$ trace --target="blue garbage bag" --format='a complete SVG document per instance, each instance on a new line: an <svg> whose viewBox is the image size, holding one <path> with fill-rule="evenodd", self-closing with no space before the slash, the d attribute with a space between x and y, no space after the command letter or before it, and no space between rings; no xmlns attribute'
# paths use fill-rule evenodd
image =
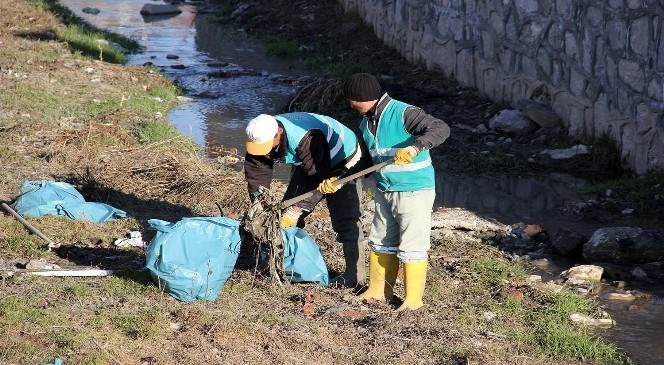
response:
<svg viewBox="0 0 664 365"><path fill-rule="evenodd" d="M22 216L27 217L39 217L47 215L65 216L74 220L85 220L100 223L126 217L126 212L103 203L90 202L86 202L84 198L72 185L63 182L47 181L29 181L27 180L23 182L19 192L19 196L14 205L15 211Z"/></svg>
<svg viewBox="0 0 664 365"><path fill-rule="evenodd" d="M290 281L295 282L315 282L325 286L329 285L329 274L325 262L318 246L312 238L303 230L297 227L292 227L281 231L281 235L284 243L284 268L285 274Z"/></svg>
<svg viewBox="0 0 664 365"><path fill-rule="evenodd" d="M148 221L149 225L158 232L148 245L146 253L146 267L151 273L152 278L163 287L165 291L177 299L186 302L201 300L214 301L232 272L238 257L240 250L239 222L229 218L221 217L190 217L175 223L154 219Z"/></svg>

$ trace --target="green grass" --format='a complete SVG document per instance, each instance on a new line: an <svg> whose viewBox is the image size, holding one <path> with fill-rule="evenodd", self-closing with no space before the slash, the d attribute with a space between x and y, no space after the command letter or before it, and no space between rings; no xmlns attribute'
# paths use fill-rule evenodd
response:
<svg viewBox="0 0 664 365"><path fill-rule="evenodd" d="M56 14L66 27L62 30L56 31L56 39L62 42L66 42L70 48L74 53L78 53L88 58L102 60L109 62L122 64L126 62L126 58L124 52L116 47L112 46L113 43L118 44L131 52L135 52L140 49L140 45L135 41L126 38L117 34L102 30L92 26L83 21L80 17L75 16L70 10L63 6L56 0L29 0L33 5L37 7Z"/></svg>
<svg viewBox="0 0 664 365"><path fill-rule="evenodd" d="M489 326L489 330L504 334L518 341L534 346L543 353L556 358L574 360L581 358L597 360L604 364L632 364L631 360L614 345L606 342L593 335L590 328L572 322L569 317L571 313L578 312L597 318L601 316L601 309L590 300L568 292L562 292L555 294L540 295L535 304L509 296L501 303L496 303L492 310L498 314L498 320Z"/></svg>
<svg viewBox="0 0 664 365"><path fill-rule="evenodd" d="M128 89L123 101L123 95L111 95L101 100L89 100L81 102L80 100L70 98L66 95L47 92L36 85L25 84L17 85L10 96L2 97L2 103L10 108L20 108L28 113L39 115L44 119L50 121L56 121L62 118L73 117L80 122L97 120L104 116L123 109L143 114L168 113L178 103L177 96L181 94L181 90L177 86L163 87L156 87L147 91L132 89Z"/></svg>
<svg viewBox="0 0 664 365"><path fill-rule="evenodd" d="M128 337L136 339L158 338L164 336L167 332L167 320L161 311L157 308L150 308L141 310L137 313L121 314L111 316L110 321L114 326Z"/></svg>
<svg viewBox="0 0 664 365"><path fill-rule="evenodd" d="M138 281L134 280L130 277L111 276L99 283L99 289L101 293L109 297L116 298L127 298L132 296L145 294L145 292L159 290L152 284L147 285L147 280L143 279Z"/></svg>
<svg viewBox="0 0 664 365"><path fill-rule="evenodd" d="M148 113L160 113L165 114L171 110L177 103L177 96L182 94L182 90L175 85L168 87L156 87L150 90L146 93L136 93L123 100L122 107L132 111Z"/></svg>
<svg viewBox="0 0 664 365"><path fill-rule="evenodd" d="M169 123L160 121L148 121L143 123L136 129L135 133L140 143L147 144L168 140L181 136L173 125Z"/></svg>
<svg viewBox="0 0 664 365"><path fill-rule="evenodd" d="M478 259L473 259L466 263L466 268L479 278L476 278L489 286L496 287L504 286L511 281L525 277L525 271L520 267L504 262L480 258Z"/></svg>
<svg viewBox="0 0 664 365"><path fill-rule="evenodd" d="M59 41L67 43L69 47L75 54L79 54L88 59L95 59L112 63L123 64L126 62L126 57L123 51L116 47L114 47L107 43L103 33L97 31L93 31L84 26L72 24L65 28L56 32L56 37Z"/></svg>
<svg viewBox="0 0 664 365"><path fill-rule="evenodd" d="M467 308L460 306L460 318L471 318L468 325L473 325L472 318L478 318L485 309L498 314L496 319L480 325L485 326L488 331L500 333L525 344L535 347L540 353L560 359L576 360L580 358L596 360L604 364L631 364L630 360L614 345L607 343L593 335L590 328L571 321L569 314L579 312L599 319L602 315L602 310L591 300L567 291L551 294L530 291L524 288L517 288L524 293L524 298L518 298L512 295L493 295L491 299L487 299L485 308L480 307ZM479 285L470 285L464 288L465 294L477 297L491 293L504 293L508 290L514 290L513 283L521 281L525 274L520 263L498 261L485 258L476 258L464 263L462 271L469 276Z"/></svg>

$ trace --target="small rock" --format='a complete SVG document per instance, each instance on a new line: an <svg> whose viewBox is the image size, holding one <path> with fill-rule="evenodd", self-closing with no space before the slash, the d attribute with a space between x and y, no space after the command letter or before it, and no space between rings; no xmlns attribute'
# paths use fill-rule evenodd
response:
<svg viewBox="0 0 664 365"><path fill-rule="evenodd" d="M592 282L599 282L603 273L604 269L602 267L594 265L579 265L562 272L560 276L569 280L577 279L586 280Z"/></svg>
<svg viewBox="0 0 664 365"><path fill-rule="evenodd" d="M531 284L538 283L542 282L542 278L541 275L530 275L525 278L526 283Z"/></svg>
<svg viewBox="0 0 664 365"><path fill-rule="evenodd" d="M26 269L37 270L59 269L61 267L55 264L49 263L42 259L34 259L29 261L26 265Z"/></svg>
<svg viewBox="0 0 664 365"><path fill-rule="evenodd" d="M570 319L575 322L590 326L605 327L611 327L615 325L615 321L609 318L604 318L596 319L584 314L578 313L570 313Z"/></svg>
<svg viewBox="0 0 664 365"><path fill-rule="evenodd" d="M534 259L531 263L535 266L539 268L545 269L548 268L549 264L549 263L548 259L544 258L541 259L535 260Z"/></svg>
<svg viewBox="0 0 664 365"><path fill-rule="evenodd" d="M93 15L96 15L100 13L100 10L96 8L86 7L82 9L82 12L85 13Z"/></svg>
<svg viewBox="0 0 664 365"><path fill-rule="evenodd" d="M608 293L602 296L602 297L607 300L622 301L631 301L635 299L636 299L635 296L629 293Z"/></svg>
<svg viewBox="0 0 664 365"><path fill-rule="evenodd" d="M497 317L497 314L493 312L487 311L488 312L484 312L483 317L484 320L487 321L491 321Z"/></svg>
<svg viewBox="0 0 664 365"><path fill-rule="evenodd" d="M176 60L180 58L178 55L172 54L167 54L166 58L170 60Z"/></svg>
<svg viewBox="0 0 664 365"><path fill-rule="evenodd" d="M573 290L578 294L582 295L586 295L590 293L590 290L586 288L582 287L573 288L575 289Z"/></svg>
<svg viewBox="0 0 664 365"><path fill-rule="evenodd" d="M639 267L635 267L631 272L631 273L634 277L643 279L648 277L647 273L642 269Z"/></svg>

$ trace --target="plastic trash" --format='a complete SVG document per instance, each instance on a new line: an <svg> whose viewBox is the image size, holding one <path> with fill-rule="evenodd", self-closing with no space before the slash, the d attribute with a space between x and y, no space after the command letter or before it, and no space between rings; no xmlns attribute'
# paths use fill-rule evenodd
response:
<svg viewBox="0 0 664 365"><path fill-rule="evenodd" d="M137 231L132 231L128 233L127 237L115 240L113 245L120 247L145 247L145 242L143 241L141 232Z"/></svg>
<svg viewBox="0 0 664 365"><path fill-rule="evenodd" d="M14 205L15 211L22 216L27 217L40 217L49 214L59 216L65 216L74 220L85 220L100 223L126 217L126 212L122 211L104 203L86 202L82 195L71 185L63 182L47 181L30 181L26 180L23 183L19 192L19 196Z"/></svg>
<svg viewBox="0 0 664 365"><path fill-rule="evenodd" d="M315 282L325 286L329 285L329 273L319 247L311 237L303 230L297 227L292 227L281 231L282 238L284 242L284 268L285 274L290 281L295 282Z"/></svg>
<svg viewBox="0 0 664 365"><path fill-rule="evenodd" d="M198 300L214 301L232 272L238 257L240 248L239 222L226 217L194 217L183 219L176 223L155 219L147 221L157 232L156 236L151 240L146 251L146 266L155 281L169 294L179 300L187 302Z"/></svg>
<svg viewBox="0 0 664 365"><path fill-rule="evenodd" d="M48 363L45 365L64 365L64 364L62 359L58 357L57 359L56 357L52 363Z"/></svg>

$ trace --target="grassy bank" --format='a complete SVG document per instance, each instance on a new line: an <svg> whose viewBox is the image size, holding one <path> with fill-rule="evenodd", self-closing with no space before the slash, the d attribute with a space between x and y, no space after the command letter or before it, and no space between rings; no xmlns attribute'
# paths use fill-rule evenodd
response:
<svg viewBox="0 0 664 365"><path fill-rule="evenodd" d="M161 291L144 270L144 249L115 247L112 242L132 230L140 230L149 239L146 220L153 218L175 221L186 216L218 215L217 204L230 213L239 214L248 204L241 173L201 158L195 145L172 128L162 117L178 103L178 89L166 78L150 68L112 64L73 50L70 43L34 35L63 32L69 27L41 5L25 0L10 4L0 3L0 138L0 158L6 171L0 178L0 192L5 201L11 201L23 180L54 180L72 183L91 201L105 202L128 212L132 218L99 225L50 217L29 221L60 245L52 251L8 214L0 215L0 263L4 268L20 266L37 259L62 266L93 266L118 270L115 276L96 278L53 278L0 273L0 364L43 364L60 357L68 364L301 364L380 364L422 363L431 364L626 364L630 362L617 348L598 339L591 331L568 320L573 311L597 316L601 309L591 302L564 292L555 294L525 285L526 269L496 249L465 233L433 240L430 277L423 310L411 313L395 313L393 305L359 303L351 291L306 284L278 286L251 274L253 251L245 247L242 258L216 302L181 303ZM316 213L311 219L310 231L322 248L331 271L341 269L341 248L333 242L329 220ZM403 297L403 284L397 284L396 293Z"/></svg>

